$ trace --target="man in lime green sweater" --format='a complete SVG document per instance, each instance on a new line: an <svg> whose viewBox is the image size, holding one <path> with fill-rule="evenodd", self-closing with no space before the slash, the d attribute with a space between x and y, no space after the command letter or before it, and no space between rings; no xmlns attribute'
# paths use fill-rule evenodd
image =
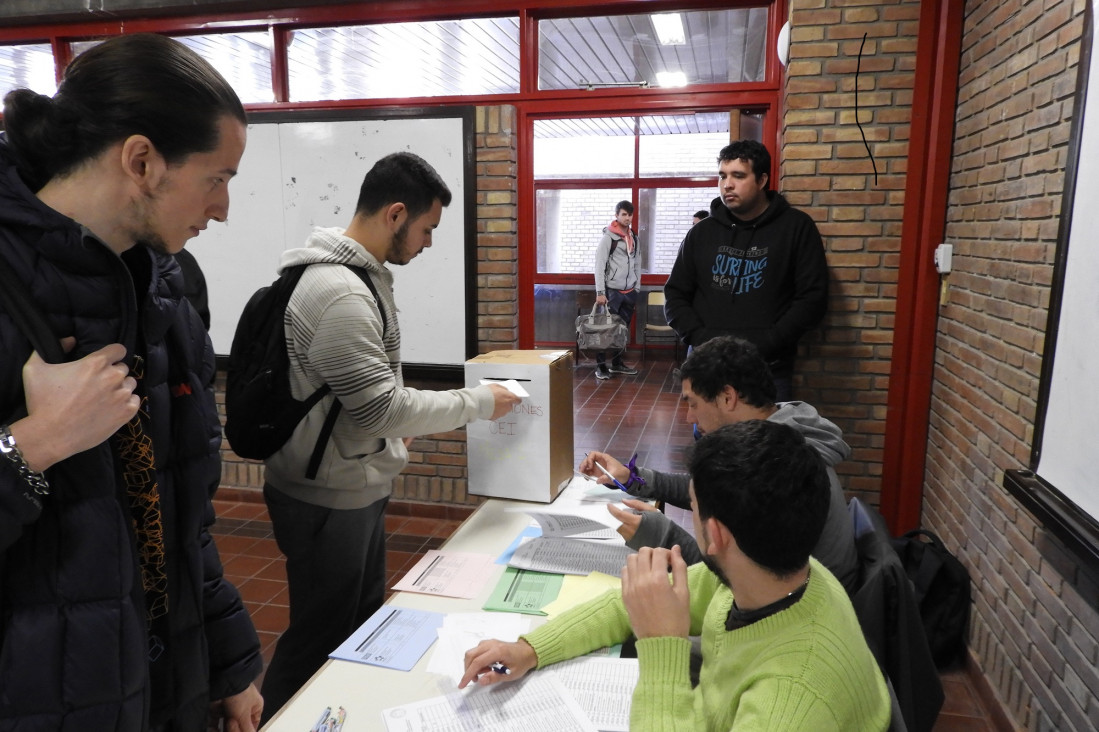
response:
<svg viewBox="0 0 1099 732"><path fill-rule="evenodd" d="M673 550L645 548L630 557L622 575L622 592L609 592L567 612L513 643L486 640L466 653L462 687L475 680L482 685L518 679L528 671L623 641L631 632L636 636L640 673L631 708L631 730L829 730L882 732L890 723L890 700L882 675L867 646L845 590L828 570L808 555L821 533L828 507L828 480L823 461L796 430L786 425L755 420L722 427L698 440L689 463L695 530L705 563L688 568L676 546ZM690 635L701 635L703 661L698 686L692 689L689 675ZM491 670L494 663L505 664L508 674Z"/></svg>

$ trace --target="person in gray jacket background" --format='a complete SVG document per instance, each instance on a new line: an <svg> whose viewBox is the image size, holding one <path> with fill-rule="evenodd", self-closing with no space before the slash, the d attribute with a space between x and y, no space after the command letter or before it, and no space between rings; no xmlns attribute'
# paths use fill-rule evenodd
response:
<svg viewBox="0 0 1099 732"><path fill-rule="evenodd" d="M596 304L606 306L609 313L618 315L629 327L637 305L640 281L640 254L636 233L631 229L634 207L630 201L624 200L616 203L615 220L603 230L603 235L596 249L594 272L596 297ZM609 379L612 372L636 376L637 370L624 364L623 353L613 354L609 369L605 363L606 353L600 351L596 356L596 377L601 380Z"/></svg>
<svg viewBox="0 0 1099 732"><path fill-rule="evenodd" d="M681 367L682 395L688 406L687 418L703 435L725 425L755 419L787 424L798 430L825 461L830 485L829 509L823 532L812 554L835 575L850 593L858 579L858 562L853 529L842 490L834 466L851 454L838 426L819 415L814 407L803 402L774 403L775 385L769 368L754 345L744 339L722 335L694 349ZM595 461L609 470L631 495L650 500L661 500L678 507L689 509L689 475L685 473L664 473L622 463L605 453L593 451L580 463L579 471L604 483L611 482L596 466ZM626 501L627 505L642 512L636 514L612 504L607 507L622 524L619 530L631 548L680 546L684 559L690 564L703 560L697 544L687 531L645 502Z"/></svg>

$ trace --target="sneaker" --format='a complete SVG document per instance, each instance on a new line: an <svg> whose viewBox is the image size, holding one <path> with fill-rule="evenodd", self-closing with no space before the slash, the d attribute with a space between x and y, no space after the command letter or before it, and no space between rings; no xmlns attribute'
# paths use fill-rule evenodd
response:
<svg viewBox="0 0 1099 732"><path fill-rule="evenodd" d="M638 370L623 363L612 363L609 369L611 373L617 373L627 375L634 375L638 374Z"/></svg>
<svg viewBox="0 0 1099 732"><path fill-rule="evenodd" d="M598 365L595 371L595 375L597 379L601 380L605 380L609 379L611 375L606 366L602 365Z"/></svg>

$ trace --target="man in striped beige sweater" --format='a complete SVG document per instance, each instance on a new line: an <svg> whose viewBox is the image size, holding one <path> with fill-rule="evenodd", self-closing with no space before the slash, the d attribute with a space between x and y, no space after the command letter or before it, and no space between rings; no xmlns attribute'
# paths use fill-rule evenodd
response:
<svg viewBox="0 0 1099 732"><path fill-rule="evenodd" d="M329 654L383 603L385 584L384 514L393 479L408 463L407 443L416 436L451 430L478 419L498 419L520 400L498 384L436 392L404 387L400 361L400 330L393 295L393 277L386 264L405 265L429 245L451 193L436 171L422 158L407 152L382 157L365 176L354 216L347 230L316 228L304 247L284 252L279 269L309 263L289 302L285 322L293 396L303 399L325 383L332 389L304 419L285 446L267 460L264 493L279 549L285 554L290 604L290 624L279 640L263 684L266 718L274 714L325 661ZM337 400L341 407L314 478L307 477L307 467L325 420ZM365 269L377 294L358 275L347 266Z"/></svg>

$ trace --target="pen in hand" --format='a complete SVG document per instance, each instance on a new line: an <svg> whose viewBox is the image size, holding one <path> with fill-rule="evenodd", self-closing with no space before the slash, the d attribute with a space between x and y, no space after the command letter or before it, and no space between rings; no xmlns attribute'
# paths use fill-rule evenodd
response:
<svg viewBox="0 0 1099 732"><path fill-rule="evenodd" d="M490 669L494 672L505 675L511 675L511 670L506 665L501 662L497 661L490 665Z"/></svg>
<svg viewBox="0 0 1099 732"><path fill-rule="evenodd" d="M627 491L626 487L615 478L614 475L603 466L596 461L593 461L594 465L607 476L611 479L616 487L623 491Z"/></svg>

